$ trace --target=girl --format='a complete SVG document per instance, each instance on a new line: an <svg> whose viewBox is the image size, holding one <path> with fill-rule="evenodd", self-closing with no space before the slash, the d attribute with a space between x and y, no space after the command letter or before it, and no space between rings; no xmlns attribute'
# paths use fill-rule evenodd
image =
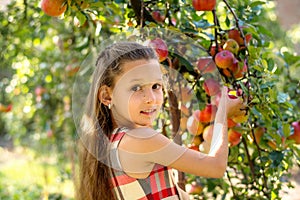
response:
<svg viewBox="0 0 300 200"><path fill-rule="evenodd" d="M226 87L223 90L215 120L215 125L210 154L204 154L176 144L163 135L153 129L152 125L163 103L163 77L155 51L151 48L130 42L119 42L105 49L99 56L97 60L81 126L81 130L80 173L80 180L78 192L79 200L114 200L123 199L127 200L144 199L188 199L188 195L177 186L170 169L174 169L204 177L221 178L225 171L227 164L228 145L227 136L227 116L241 111L242 104L241 100L228 98Z"/></svg>

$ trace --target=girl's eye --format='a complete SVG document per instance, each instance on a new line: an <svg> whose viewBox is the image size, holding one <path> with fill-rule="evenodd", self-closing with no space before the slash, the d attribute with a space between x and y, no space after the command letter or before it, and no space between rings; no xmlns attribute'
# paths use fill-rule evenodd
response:
<svg viewBox="0 0 300 200"><path fill-rule="evenodd" d="M137 86L134 86L130 89L133 91L137 91L141 90L141 86L135 85Z"/></svg>
<svg viewBox="0 0 300 200"><path fill-rule="evenodd" d="M158 83L157 83L153 85L152 88L153 89L161 89L162 85Z"/></svg>

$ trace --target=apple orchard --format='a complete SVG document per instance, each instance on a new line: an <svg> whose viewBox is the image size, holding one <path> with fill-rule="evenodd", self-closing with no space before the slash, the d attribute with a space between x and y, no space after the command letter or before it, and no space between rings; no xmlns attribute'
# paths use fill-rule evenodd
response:
<svg viewBox="0 0 300 200"><path fill-rule="evenodd" d="M17 128L10 130L7 124L4 128L21 144L28 145L33 131L41 135L29 145L41 150L41 144L51 146L59 155L61 162L60 167L65 170L64 149L77 148L68 143L76 138L76 131L72 122L71 109L72 85L83 59L106 38L115 34L146 28L168 29L189 37L206 52L206 56L196 57L197 62L192 62L174 53L162 37L150 38L150 45L155 48L161 63L174 69L185 78L188 84L181 88L181 95L168 100L170 114L159 119L167 122L163 129L163 133L171 137L174 132L180 131L181 139L177 142L197 151L208 152L211 144L214 117L218 107L221 85L227 86L229 98L240 98L246 103L245 115L233 115L228 118L229 157L227 171L222 179L209 179L179 172L179 185L195 199L223 198L228 199L280 199L284 197L284 188L291 186L289 178L291 169L300 167L300 117L299 78L293 74L299 65L299 57L282 37L283 32L275 21L270 19L269 13L274 11L273 2L249 0L242 1L232 0L192 0L188 1L174 0L144 1L138 0L124 1L120 0L110 1L84 0L44 0L40 1L28 0L21 8L24 15L17 15L18 10L13 7L9 8L9 13L2 13L2 18L12 20L6 24L24 22L29 25L26 33L31 33L30 37L22 47L20 40L22 33L17 34L13 40L8 34L14 29L9 29L3 34L9 42L14 43L18 51L7 56L7 65L13 66L10 72L12 81L5 83L0 87L11 88L1 100L0 108L1 120ZM192 108L190 103L195 96L198 101L197 109ZM5 116L10 113L17 119L23 120L24 124ZM221 81L209 75L217 71L220 75ZM284 43L288 51L280 51ZM69 161L75 162L73 157L67 156ZM7 18L11 14L15 14L14 18ZM29 62L26 69L21 66ZM17 104L24 101L24 105ZM32 46L35 50L29 51Z"/></svg>

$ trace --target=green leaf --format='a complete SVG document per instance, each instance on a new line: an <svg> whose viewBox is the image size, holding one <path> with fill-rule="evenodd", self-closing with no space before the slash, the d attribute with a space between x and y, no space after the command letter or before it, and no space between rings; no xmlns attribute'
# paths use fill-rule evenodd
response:
<svg viewBox="0 0 300 200"><path fill-rule="evenodd" d="M288 101L289 97L289 95L285 93L279 92L277 97L277 101L280 103L286 103L284 102Z"/></svg>
<svg viewBox="0 0 300 200"><path fill-rule="evenodd" d="M291 132L291 129L289 128L291 128L289 123L283 123L282 128L284 136L286 137L290 136Z"/></svg>

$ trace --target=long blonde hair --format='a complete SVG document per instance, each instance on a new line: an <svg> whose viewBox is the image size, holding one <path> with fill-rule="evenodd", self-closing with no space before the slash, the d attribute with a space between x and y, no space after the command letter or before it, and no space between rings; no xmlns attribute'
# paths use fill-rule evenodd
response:
<svg viewBox="0 0 300 200"><path fill-rule="evenodd" d="M77 196L79 200L115 200L116 198L112 190L112 186L110 181L111 177L110 167L108 165L109 161L108 150L108 142L113 130L113 121L111 113L108 107L101 103L98 98L99 88L104 85L114 88L114 78L122 73L122 63L143 59L157 59L157 55L153 49L134 42L118 42L104 49L97 58L95 70L92 76L92 81L86 102L84 114L82 119L80 140L79 159L79 183L77 191Z"/></svg>

